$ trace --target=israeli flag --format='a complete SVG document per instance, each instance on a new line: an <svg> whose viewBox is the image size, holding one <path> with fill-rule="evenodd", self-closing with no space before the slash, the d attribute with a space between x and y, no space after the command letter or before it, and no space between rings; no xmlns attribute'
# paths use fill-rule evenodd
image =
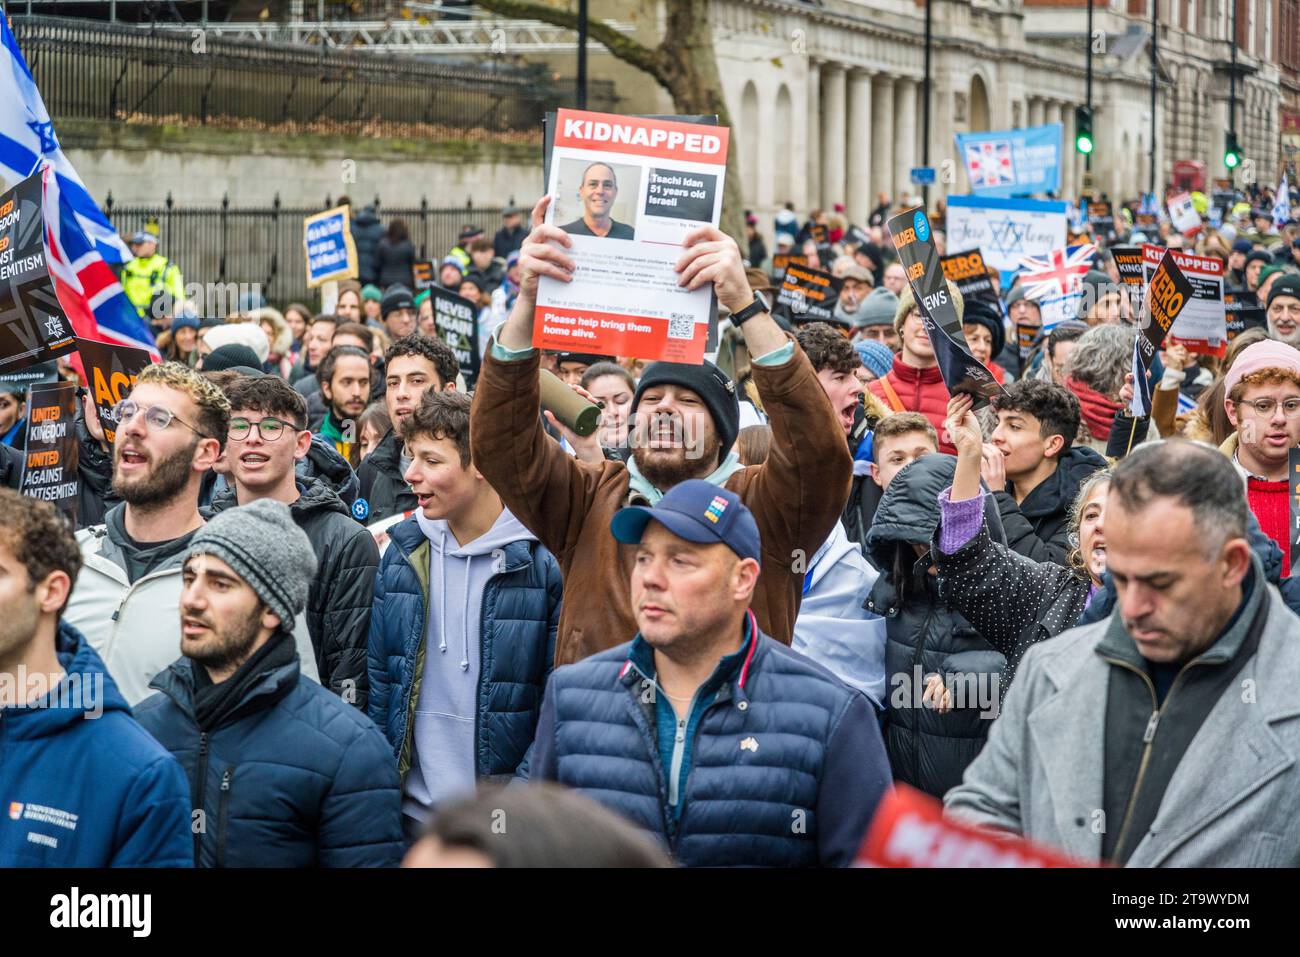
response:
<svg viewBox="0 0 1300 957"><path fill-rule="evenodd" d="M1286 171L1284 172L1276 193L1275 201L1272 212L1275 226L1282 227L1290 220L1289 187Z"/></svg>
<svg viewBox="0 0 1300 957"><path fill-rule="evenodd" d="M116 264L134 258L125 244L94 201L61 148L42 98L5 17L0 14L0 180L5 181L5 188L12 188L47 164L54 169L61 195L71 206L82 230L105 261Z"/></svg>

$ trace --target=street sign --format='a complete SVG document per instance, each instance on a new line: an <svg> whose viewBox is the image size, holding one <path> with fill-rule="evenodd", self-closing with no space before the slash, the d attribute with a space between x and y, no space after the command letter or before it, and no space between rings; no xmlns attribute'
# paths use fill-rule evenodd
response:
<svg viewBox="0 0 1300 957"><path fill-rule="evenodd" d="M912 184L917 185L933 185L936 181L936 169L933 167L918 167L910 169L910 179Z"/></svg>

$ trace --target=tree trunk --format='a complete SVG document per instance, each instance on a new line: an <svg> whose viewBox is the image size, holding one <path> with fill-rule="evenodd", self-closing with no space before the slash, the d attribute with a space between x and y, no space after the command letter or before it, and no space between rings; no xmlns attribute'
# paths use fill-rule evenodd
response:
<svg viewBox="0 0 1300 957"><path fill-rule="evenodd" d="M738 144L722 89L716 60L708 0L664 0L669 11L664 38L659 48L668 68L661 82L673 98L676 110L684 114L717 114L719 124L730 129L732 136L729 147L720 227L740 244L743 257L748 255L748 245L745 239L742 192L737 159Z"/></svg>

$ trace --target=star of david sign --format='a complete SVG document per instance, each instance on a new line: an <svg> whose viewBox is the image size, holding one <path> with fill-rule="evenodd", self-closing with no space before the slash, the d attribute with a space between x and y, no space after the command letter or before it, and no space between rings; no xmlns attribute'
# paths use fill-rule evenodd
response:
<svg viewBox="0 0 1300 957"><path fill-rule="evenodd" d="M50 316L45 323L47 334L50 338L58 338L63 336L64 332L60 318L57 316Z"/></svg>
<svg viewBox="0 0 1300 957"><path fill-rule="evenodd" d="M993 249L997 252L1007 254L1011 253L1021 248L1028 228L1027 224L1017 222L1008 217L1001 220L990 220L989 225Z"/></svg>
<svg viewBox="0 0 1300 957"><path fill-rule="evenodd" d="M40 147L42 154L46 155L59 151L59 145L55 135L52 122L31 121L26 124L40 137Z"/></svg>

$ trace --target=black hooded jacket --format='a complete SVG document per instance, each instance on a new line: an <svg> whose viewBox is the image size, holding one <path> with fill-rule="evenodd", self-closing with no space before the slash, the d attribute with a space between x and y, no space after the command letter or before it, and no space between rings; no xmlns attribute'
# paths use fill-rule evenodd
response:
<svg viewBox="0 0 1300 957"><path fill-rule="evenodd" d="M1085 446L1073 446L1062 455L1056 471L1037 486L1018 505L1009 490L998 490L993 493L1005 532L1007 545L1014 551L1036 562L1054 562L1063 566L1067 565L1070 548L1068 541L1069 512L1081 486L1094 472L1107 466L1106 461L1099 453Z"/></svg>
<svg viewBox="0 0 1300 957"><path fill-rule="evenodd" d="M299 499L290 505L291 515L312 543L318 562L318 572L309 589L305 614L322 685L365 712L368 695L367 655L370 617L379 558L377 546L369 531L352 519L349 508L326 480L318 477L308 482L298 479ZM214 498L205 518L237 504L234 489L226 488Z"/></svg>
<svg viewBox="0 0 1300 957"><path fill-rule="evenodd" d="M9 446L0 444L0 485L16 490L20 489L23 470L23 455L19 450Z"/></svg>
<svg viewBox="0 0 1300 957"><path fill-rule="evenodd" d="M358 267L358 279L363 284L377 284L379 276L377 264L377 252L379 243L384 234L384 229L373 206L366 206L356 212L351 218L351 232L356 250Z"/></svg>
<svg viewBox="0 0 1300 957"><path fill-rule="evenodd" d="M403 445L395 430L389 431L360 465L357 473L360 486L359 499L365 501L367 506L363 520L368 523L374 523L394 515L416 509L417 499L404 479L401 458Z"/></svg>
<svg viewBox="0 0 1300 957"><path fill-rule="evenodd" d="M121 501L112 488L113 463L111 450L106 452L89 433L80 407L76 413L75 426L78 445L78 501L77 524L78 529L104 524L107 512Z"/></svg>
<svg viewBox="0 0 1300 957"><path fill-rule="evenodd" d="M865 603L866 609L886 618L887 723L885 741L895 779L938 797L960 782L966 767L980 751L999 706L1001 675L1006 660L958 613L941 598L929 556L917 558L909 543L929 544L939 521L938 494L952 483L956 460L951 455L931 454L914 461L897 474L883 494L868 535L868 555L881 574ZM936 673L961 676L952 681L959 706L942 715L921 702L927 676ZM986 508L986 519L996 540L1002 540L1002 531L994 510Z"/></svg>
<svg viewBox="0 0 1300 957"><path fill-rule="evenodd" d="M296 473L300 481L308 484L317 477L324 480L350 509L357 498L359 486L357 476L351 466L335 448L332 442L321 435L313 434L307 456L297 462Z"/></svg>

